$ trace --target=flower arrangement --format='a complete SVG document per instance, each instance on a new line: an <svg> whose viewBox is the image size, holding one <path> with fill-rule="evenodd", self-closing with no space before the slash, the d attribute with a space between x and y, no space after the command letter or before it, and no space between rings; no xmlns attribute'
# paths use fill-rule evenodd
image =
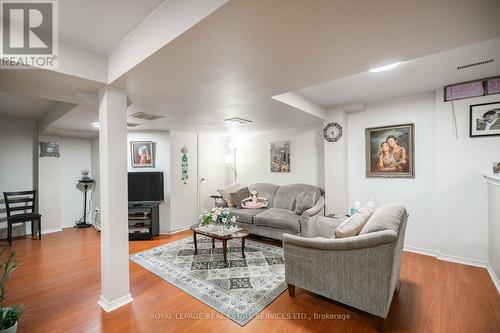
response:
<svg viewBox="0 0 500 333"><path fill-rule="evenodd" d="M229 228L231 224L236 221L236 216L232 215L229 210L221 208L214 208L208 212L206 212L199 217L201 221L201 226L207 226L211 224L222 226Z"/></svg>

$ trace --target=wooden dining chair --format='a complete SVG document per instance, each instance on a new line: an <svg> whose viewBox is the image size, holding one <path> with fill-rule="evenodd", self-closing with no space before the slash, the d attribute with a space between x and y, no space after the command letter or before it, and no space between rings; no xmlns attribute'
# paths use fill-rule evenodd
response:
<svg viewBox="0 0 500 333"><path fill-rule="evenodd" d="M31 191L9 192L3 192L6 207L8 231L7 236L10 247L12 244L12 228L13 224L31 222L31 235L34 236L34 222L37 222L38 230L38 237L41 241L41 215L37 213L35 209L36 197L36 189ZM20 211L21 213L12 214L12 212L17 212Z"/></svg>

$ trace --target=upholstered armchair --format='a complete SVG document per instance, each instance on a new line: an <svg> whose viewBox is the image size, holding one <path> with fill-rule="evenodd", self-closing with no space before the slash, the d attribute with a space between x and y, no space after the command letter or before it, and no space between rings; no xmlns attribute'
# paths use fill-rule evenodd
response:
<svg viewBox="0 0 500 333"><path fill-rule="evenodd" d="M384 320L387 316L394 293L398 284L407 218L407 213L404 207L397 205L384 205L376 210L362 229L358 236L336 239L331 238L336 225L323 225L328 219L320 218L317 229L317 237L308 238L287 234L283 235L283 244L285 263L285 274L290 296L295 297L295 286L304 289L361 310L377 317L379 329L383 330Z"/></svg>

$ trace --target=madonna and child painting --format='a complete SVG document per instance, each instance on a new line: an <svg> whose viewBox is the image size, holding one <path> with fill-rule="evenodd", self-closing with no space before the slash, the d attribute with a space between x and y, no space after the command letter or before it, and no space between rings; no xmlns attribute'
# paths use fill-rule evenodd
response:
<svg viewBox="0 0 500 333"><path fill-rule="evenodd" d="M403 125L398 125L373 128L369 128L365 130L366 140L366 177L415 178L414 159L414 124L405 124Z"/></svg>

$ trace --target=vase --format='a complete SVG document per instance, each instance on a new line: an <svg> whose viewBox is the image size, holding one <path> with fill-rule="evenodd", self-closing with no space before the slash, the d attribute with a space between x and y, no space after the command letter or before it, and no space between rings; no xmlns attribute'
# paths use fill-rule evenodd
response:
<svg viewBox="0 0 500 333"><path fill-rule="evenodd" d="M6 329L0 330L0 333L16 333L17 331L17 321L14 325Z"/></svg>

